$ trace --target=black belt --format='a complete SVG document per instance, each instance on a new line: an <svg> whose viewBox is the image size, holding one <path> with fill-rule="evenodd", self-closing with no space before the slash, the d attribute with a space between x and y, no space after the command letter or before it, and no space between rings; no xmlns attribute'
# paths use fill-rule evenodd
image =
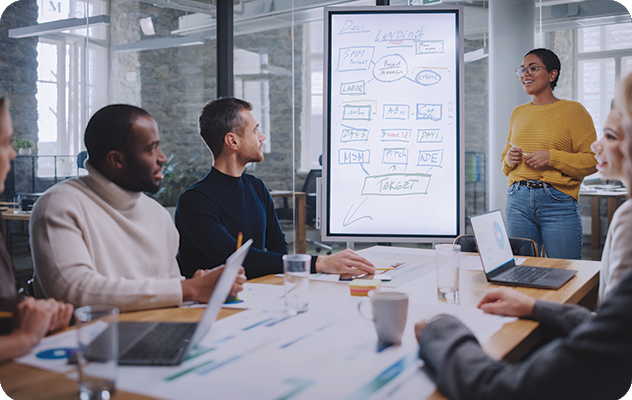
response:
<svg viewBox="0 0 632 400"><path fill-rule="evenodd" d="M519 181L520 186L521 185L526 186L531 189L535 189L544 188L546 184L545 182L534 180L527 180L525 181Z"/></svg>

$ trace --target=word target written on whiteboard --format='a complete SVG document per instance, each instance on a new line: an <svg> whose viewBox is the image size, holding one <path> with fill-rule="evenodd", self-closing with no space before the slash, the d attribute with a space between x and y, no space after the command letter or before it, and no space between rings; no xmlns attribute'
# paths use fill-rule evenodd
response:
<svg viewBox="0 0 632 400"><path fill-rule="evenodd" d="M462 56L462 6L445 8L407 7L326 8L325 107L323 210L324 222L322 237L329 240L382 241L435 241L461 234L464 225L462 148L460 135Z"/></svg>

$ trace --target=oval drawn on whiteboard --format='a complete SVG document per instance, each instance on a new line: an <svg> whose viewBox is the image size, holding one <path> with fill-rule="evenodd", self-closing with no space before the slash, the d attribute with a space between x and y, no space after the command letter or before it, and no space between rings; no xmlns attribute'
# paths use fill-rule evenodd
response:
<svg viewBox="0 0 632 400"><path fill-rule="evenodd" d="M436 84L441 80L441 76L437 73L433 71L429 70L421 70L415 77L415 82L421 85L426 86L430 86Z"/></svg>
<svg viewBox="0 0 632 400"><path fill-rule="evenodd" d="M404 77L408 71L406 60L400 54L390 54L382 57L376 62L373 71L373 75L378 81L385 82L394 82Z"/></svg>

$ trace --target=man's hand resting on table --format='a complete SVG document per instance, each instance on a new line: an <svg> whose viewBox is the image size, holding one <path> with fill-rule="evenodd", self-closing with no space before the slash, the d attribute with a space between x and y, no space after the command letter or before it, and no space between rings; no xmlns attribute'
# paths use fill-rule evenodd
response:
<svg viewBox="0 0 632 400"><path fill-rule="evenodd" d="M354 276L358 276L366 274L371 275L375 274L375 268L373 264L366 259L350 249L346 249L331 256L318 256L316 263L316 271L322 273L336 274Z"/></svg>
<svg viewBox="0 0 632 400"><path fill-rule="evenodd" d="M196 271L191 279L182 280L183 301L194 301L202 303L207 303L219 279L224 268L224 266L220 266L212 269L201 269ZM241 267L228 297L235 297L239 292L243 290L243 285L247 279L244 268Z"/></svg>

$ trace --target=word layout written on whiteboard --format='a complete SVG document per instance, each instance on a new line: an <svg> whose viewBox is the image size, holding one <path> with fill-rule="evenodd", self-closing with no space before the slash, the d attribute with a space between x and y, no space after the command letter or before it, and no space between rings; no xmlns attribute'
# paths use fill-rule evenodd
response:
<svg viewBox="0 0 632 400"><path fill-rule="evenodd" d="M377 234L385 232L397 232L403 234L455 234L458 205L458 127L456 123L458 106L458 41L455 12L420 12L407 10L402 12L348 13L333 11L328 33L328 122L329 204L328 217L330 231L340 233Z"/></svg>

